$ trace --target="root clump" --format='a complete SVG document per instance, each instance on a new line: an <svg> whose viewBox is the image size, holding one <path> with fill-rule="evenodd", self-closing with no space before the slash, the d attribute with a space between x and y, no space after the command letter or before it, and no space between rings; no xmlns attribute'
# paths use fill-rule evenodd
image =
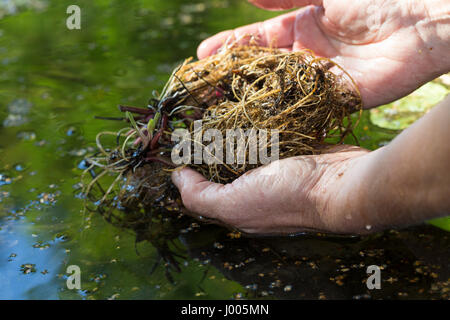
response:
<svg viewBox="0 0 450 320"><path fill-rule="evenodd" d="M97 137L98 152L85 160L84 191L88 198L95 202L107 219L123 227L155 225L155 219L165 220L164 215L174 217L173 211L182 212L183 208L177 192L170 180L170 174L177 166L171 158L176 143L171 140L172 133L178 129L185 129L192 134L190 142L193 150L197 145L217 159L217 154L213 154L204 141L195 138L196 133L205 134L209 128L218 130L225 139L228 130L266 132L266 142L261 146L261 135L258 148L267 147L268 155L277 147L280 159L294 156L315 154L323 151L330 142L339 143L352 132L353 124L350 114L362 109L361 97L357 88L350 76L341 68L329 59L317 57L310 51L288 52L252 45L239 45L233 44L222 48L218 53L200 61L193 62L189 59L175 69L162 92L150 100L147 107L119 106L125 116L121 119L128 125L117 132L101 132ZM214 163L195 164L193 155L187 155L191 166L213 181L224 183L230 182L249 170L264 164L259 157L254 161L249 153L253 144L245 140L247 145L243 153L237 155L238 145L243 137L239 137L233 142L235 163L226 162L225 156ZM194 123L197 119L202 121L200 132L195 132ZM105 141L107 136L111 138L108 147ZM123 214L112 213L118 208ZM278 133L278 142L274 137L274 132Z"/></svg>

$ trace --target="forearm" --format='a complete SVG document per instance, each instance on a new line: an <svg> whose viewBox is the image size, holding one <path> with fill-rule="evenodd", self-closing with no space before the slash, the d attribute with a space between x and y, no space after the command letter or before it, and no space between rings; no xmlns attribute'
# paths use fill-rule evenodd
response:
<svg viewBox="0 0 450 320"><path fill-rule="evenodd" d="M450 145L447 139L450 137L450 95L421 119L403 132L387 146L371 153L367 162L363 164L365 166L360 188L360 201L362 218L367 224L382 227L393 225L407 225L417 223L429 219L450 214Z"/></svg>

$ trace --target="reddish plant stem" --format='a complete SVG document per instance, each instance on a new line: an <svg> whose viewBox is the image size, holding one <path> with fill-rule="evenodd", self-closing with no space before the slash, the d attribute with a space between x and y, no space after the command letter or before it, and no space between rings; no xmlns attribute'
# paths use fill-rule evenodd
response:
<svg viewBox="0 0 450 320"><path fill-rule="evenodd" d="M153 150L158 147L158 143L160 138L161 137L163 132L167 127L168 122L168 118L167 114L164 114L162 117L161 127L160 128L153 138L150 143L150 150Z"/></svg>
<svg viewBox="0 0 450 320"><path fill-rule="evenodd" d="M154 111L150 109L130 106L119 105L119 110L122 112L129 112L144 115L149 115L154 114Z"/></svg>
<svg viewBox="0 0 450 320"><path fill-rule="evenodd" d="M153 150L158 146L158 142L160 137L161 137L162 133L162 127L155 135L151 141L150 144L150 149Z"/></svg>

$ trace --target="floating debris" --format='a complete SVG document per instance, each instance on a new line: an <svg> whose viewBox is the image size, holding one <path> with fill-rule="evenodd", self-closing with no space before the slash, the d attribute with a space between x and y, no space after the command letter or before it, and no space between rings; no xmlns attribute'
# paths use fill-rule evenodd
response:
<svg viewBox="0 0 450 320"><path fill-rule="evenodd" d="M8 262L10 262L14 260L14 258L18 257L17 256L17 254L15 253L11 253L8 259Z"/></svg>
<svg viewBox="0 0 450 320"><path fill-rule="evenodd" d="M78 130L74 127L72 126L68 128L66 132L67 137L68 136L71 136L75 134L77 131Z"/></svg>
<svg viewBox="0 0 450 320"><path fill-rule="evenodd" d="M45 193L45 192L38 195L39 203L42 204L49 205L53 205L55 204L57 200L55 199L62 193L59 191L54 192L56 193Z"/></svg>
<svg viewBox="0 0 450 320"><path fill-rule="evenodd" d="M119 298L120 296L120 294L118 293L116 293L111 296L112 297L107 298L107 300L115 300Z"/></svg>
<svg viewBox="0 0 450 320"><path fill-rule="evenodd" d="M36 139L36 134L33 132L19 132L16 137L23 141L31 141Z"/></svg>
<svg viewBox="0 0 450 320"><path fill-rule="evenodd" d="M286 292L288 292L292 290L292 285L286 285L283 290Z"/></svg>
<svg viewBox="0 0 450 320"><path fill-rule="evenodd" d="M10 192L2 191L0 191L0 202L4 201L2 200L8 198L10 196Z"/></svg>
<svg viewBox="0 0 450 320"><path fill-rule="evenodd" d="M256 291L258 289L258 285L256 284L249 284L251 285L246 285L245 287L246 289Z"/></svg>
<svg viewBox="0 0 450 320"><path fill-rule="evenodd" d="M35 273L36 271L35 264L22 264L20 270L25 274Z"/></svg>
<svg viewBox="0 0 450 320"><path fill-rule="evenodd" d="M33 105L28 100L24 99L17 99L12 102L8 107L9 114L3 122L3 127L16 127L24 124L28 122L28 118L26 116Z"/></svg>
<svg viewBox="0 0 450 320"><path fill-rule="evenodd" d="M275 281L270 283L269 287L270 289L279 288L281 285L282 284L280 280L278 279Z"/></svg>
<svg viewBox="0 0 450 320"><path fill-rule="evenodd" d="M213 246L215 247L213 248L219 249L223 249L224 246L218 242L215 242Z"/></svg>
<svg viewBox="0 0 450 320"><path fill-rule="evenodd" d="M32 245L33 248L37 248L41 250L48 249L50 246L51 245L42 241L39 241Z"/></svg>
<svg viewBox="0 0 450 320"><path fill-rule="evenodd" d="M11 184L12 183L12 179L3 174L0 174L0 186L7 185Z"/></svg>
<svg viewBox="0 0 450 320"><path fill-rule="evenodd" d="M36 142L35 141L35 146L42 147L47 144L47 141L45 140L41 140Z"/></svg>

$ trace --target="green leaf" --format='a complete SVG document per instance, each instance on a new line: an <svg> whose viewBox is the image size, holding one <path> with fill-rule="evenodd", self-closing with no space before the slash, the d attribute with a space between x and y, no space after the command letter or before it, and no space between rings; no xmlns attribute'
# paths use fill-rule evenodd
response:
<svg viewBox="0 0 450 320"><path fill-rule="evenodd" d="M147 128L148 132L151 133L153 132L160 118L160 114L161 113L157 112L154 117L155 118L150 119L148 123Z"/></svg>
<svg viewBox="0 0 450 320"><path fill-rule="evenodd" d="M450 216L446 217L435 219L429 221L427 222L446 231L450 231Z"/></svg>
<svg viewBox="0 0 450 320"><path fill-rule="evenodd" d="M139 129L132 114L128 111L126 112L126 116L129 120L132 126L135 130L139 132Z"/></svg>

